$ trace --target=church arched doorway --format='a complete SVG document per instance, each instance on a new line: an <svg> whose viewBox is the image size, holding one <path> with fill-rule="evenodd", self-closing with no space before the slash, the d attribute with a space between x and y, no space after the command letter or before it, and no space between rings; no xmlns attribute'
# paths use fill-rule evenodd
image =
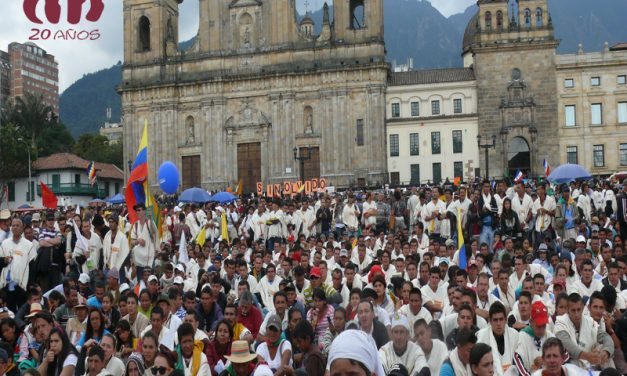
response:
<svg viewBox="0 0 627 376"><path fill-rule="evenodd" d="M513 178L518 170L522 171L528 177L531 165L531 156L529 144L523 137L518 136L511 139L508 145L508 176Z"/></svg>

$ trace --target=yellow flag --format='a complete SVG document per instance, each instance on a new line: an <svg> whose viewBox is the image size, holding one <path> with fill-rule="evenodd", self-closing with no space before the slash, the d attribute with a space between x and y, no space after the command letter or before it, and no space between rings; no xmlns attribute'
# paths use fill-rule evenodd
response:
<svg viewBox="0 0 627 376"><path fill-rule="evenodd" d="M203 247L206 241L206 228L203 226L201 230L198 234L196 238L196 244L201 245L199 246Z"/></svg>
<svg viewBox="0 0 627 376"><path fill-rule="evenodd" d="M457 222L458 242L458 250L461 249L464 244L463 230L462 227L461 209L459 206L457 209Z"/></svg>
<svg viewBox="0 0 627 376"><path fill-rule="evenodd" d="M222 240L226 240L230 245L230 242L228 236L228 227L227 220L225 212L223 212L221 216L221 234Z"/></svg>
<svg viewBox="0 0 627 376"><path fill-rule="evenodd" d="M147 209L148 213L151 217L157 228L157 242L160 242L163 237L163 217L160 212L159 207L149 187L147 180L144 184L144 188L146 196L146 200L145 205Z"/></svg>
<svg viewBox="0 0 627 376"><path fill-rule="evenodd" d="M241 196L243 192L243 183L242 179L240 179L236 188L235 194L238 196Z"/></svg>

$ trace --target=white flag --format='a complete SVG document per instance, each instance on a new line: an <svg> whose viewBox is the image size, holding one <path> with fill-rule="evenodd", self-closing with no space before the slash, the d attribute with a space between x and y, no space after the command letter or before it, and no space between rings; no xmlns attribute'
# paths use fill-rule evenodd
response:
<svg viewBox="0 0 627 376"><path fill-rule="evenodd" d="M189 262L189 258L187 250L187 246L185 236L185 232L183 231L181 235L180 243L179 248L179 260L178 258L179 263L187 263Z"/></svg>
<svg viewBox="0 0 627 376"><path fill-rule="evenodd" d="M81 215L80 204L78 204L76 205L75 214L79 216Z"/></svg>
<svg viewBox="0 0 627 376"><path fill-rule="evenodd" d="M88 241L82 234L75 221L72 221L76 237L76 242L75 247L79 248L80 250L84 252L88 250L89 244L88 246Z"/></svg>

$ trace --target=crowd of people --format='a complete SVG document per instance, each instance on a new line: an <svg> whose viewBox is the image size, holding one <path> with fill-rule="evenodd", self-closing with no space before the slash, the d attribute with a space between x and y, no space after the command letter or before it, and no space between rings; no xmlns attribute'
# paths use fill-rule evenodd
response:
<svg viewBox="0 0 627 376"><path fill-rule="evenodd" d="M445 184L384 191L352 191L281 198L247 197L226 204L169 202L158 221L142 203L133 207L139 220L129 224L126 207L61 208L45 212L0 211L0 376L29 375L131 375L222 375L441 376L542 375L618 375L627 373L627 256L623 248L627 237L627 180L621 183L602 181L552 185L545 182L482 182L466 185Z"/></svg>

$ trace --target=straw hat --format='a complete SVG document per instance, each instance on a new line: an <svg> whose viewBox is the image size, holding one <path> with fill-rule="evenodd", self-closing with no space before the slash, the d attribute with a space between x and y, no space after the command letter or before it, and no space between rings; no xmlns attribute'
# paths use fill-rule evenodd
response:
<svg viewBox="0 0 627 376"><path fill-rule="evenodd" d="M233 341L231 349L231 356L224 356L233 363L247 363L257 358L257 355L254 353L251 354L249 350L249 346L247 341Z"/></svg>
<svg viewBox="0 0 627 376"><path fill-rule="evenodd" d="M42 312L42 307L40 303L38 303L34 302L36 303L31 303L30 308L30 313L24 317L29 318L31 318L35 316L37 314L41 312Z"/></svg>

